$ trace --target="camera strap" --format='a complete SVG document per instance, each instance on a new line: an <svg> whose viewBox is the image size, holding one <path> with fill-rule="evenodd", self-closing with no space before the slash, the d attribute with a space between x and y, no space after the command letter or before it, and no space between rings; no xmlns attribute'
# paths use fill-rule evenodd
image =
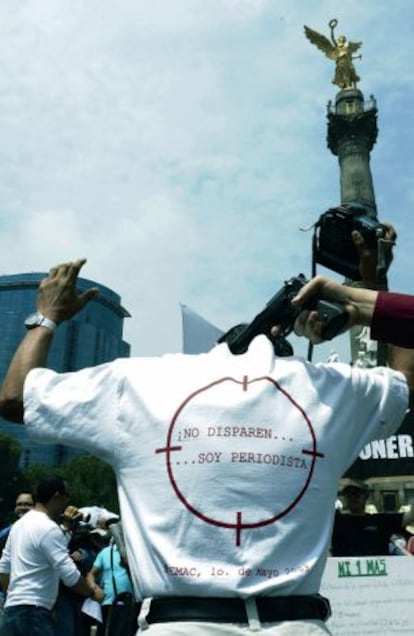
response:
<svg viewBox="0 0 414 636"><path fill-rule="evenodd" d="M317 246L317 230L320 226L322 217L320 217L318 221L314 224L313 228L312 245L312 249L311 272L311 278L316 277L316 266L317 260L316 262ZM314 345L309 341L308 344L307 359L310 363L312 361Z"/></svg>
<svg viewBox="0 0 414 636"><path fill-rule="evenodd" d="M385 240L381 237L378 237L377 246L377 255L376 280L379 288L386 290L388 289L387 276L387 271L389 264L387 257L390 248L389 247L390 241Z"/></svg>
<svg viewBox="0 0 414 636"><path fill-rule="evenodd" d="M389 242L378 236L377 246L378 244L377 251L378 256L377 258L376 277L378 288L384 290L388 290L387 271L389 264L387 257L389 250ZM377 343L377 362L378 366L386 366L388 357L387 352L387 345L379 341Z"/></svg>

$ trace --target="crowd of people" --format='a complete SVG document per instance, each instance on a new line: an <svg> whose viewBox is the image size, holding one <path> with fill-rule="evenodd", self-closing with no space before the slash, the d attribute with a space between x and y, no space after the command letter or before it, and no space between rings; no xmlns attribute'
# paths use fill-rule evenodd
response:
<svg viewBox="0 0 414 636"><path fill-rule="evenodd" d="M48 475L38 483L34 497L29 493L20 493L16 498L15 522L4 529L8 535L0 559L0 583L4 597L0 623L0 636L39 633L57 636L89 636L92 632L100 636L128 636L135 633L137 610L122 538L122 526L118 515L98 506L78 508L68 504L68 486L58 475ZM33 502L22 511L21 500L29 500L29 494ZM120 550L124 553L121 559Z"/></svg>
<svg viewBox="0 0 414 636"><path fill-rule="evenodd" d="M245 354L233 355L224 341L205 354L194 356L175 354L160 357L123 359L71 373L57 373L47 368L47 357L58 325L76 315L98 292L93 288L79 294L75 286L85 259L54 266L38 288L37 313L27 321L28 330L12 359L0 392L0 414L9 421L24 425L32 440L70 445L85 449L107 461L115 471L133 594L139 600L138 633L199 636L242 635L249 631L268 636L328 634L329 600L319 595L320 584L331 542L339 480L369 441L393 435L404 419L414 384L414 299L409 296L341 285L323 277L316 277L291 301L301 308L310 298L319 297L342 303L348 314L347 327L370 324L373 337L389 342L387 367L365 369L339 363L310 363L293 355L278 357L265 333L254 338ZM68 530L79 511L70 506L66 483L51 479L36 491L34 507L12 526L0 564L2 585L8 588L4 615L12 636L53 634L53 607L59 592L59 579L77 595L101 603L106 598L99 581L105 580L108 564L124 566L115 548L96 557L88 574L82 574L69 552L59 520L64 511ZM314 343L320 342L324 318L315 310L301 310L294 330ZM359 234L354 240L360 250L362 279L369 280L376 255ZM42 565L32 585L21 553L34 550ZM109 576L112 585L107 604L119 593L120 578ZM47 575L49 586L36 584Z"/></svg>
<svg viewBox="0 0 414 636"><path fill-rule="evenodd" d="M17 525L13 534L17 536L19 554L14 556L14 570L11 561L11 551L6 542L12 528L29 510L42 510L35 502L40 493L57 489L54 494L67 496L67 487L60 477L50 475L39 483L36 498L29 492L19 493L16 498L15 515L17 521L0 530L0 536L6 536L4 557L0 557L0 578L4 596L10 584L9 577L12 572L16 580L10 589L10 599L18 599L12 610L10 625L5 624L3 613L0 620L0 636L10 636L16 633L31 633L33 617L29 612L25 618L23 606L45 602L44 589L52 583L55 600L50 613L53 630L48 632L48 622L40 615L45 634L52 633L56 636L134 636L140 604L135 597L122 536L122 527L118 515L98 506L77 508L71 505L67 506L60 516L54 515L55 526L59 528L68 554L79 572L79 580L85 579L91 591L87 601L78 584L70 586L59 569L59 584L56 588L56 578L47 562L56 557L48 550L56 547L47 532L42 542L43 525L39 526L37 521L27 517L27 523ZM413 555L414 545L414 508L411 504L404 513L368 513L367 508L369 489L365 482L350 479L338 494L341 507L337 507L331 540L330 555L340 557L391 555ZM22 561L30 553L31 567L22 569ZM111 526L118 530L111 533ZM50 504L44 503L50 511Z"/></svg>
<svg viewBox="0 0 414 636"><path fill-rule="evenodd" d="M368 509L369 488L365 482L357 480L350 479L340 492L342 506L337 511L335 516L331 542L330 554L336 557L410 554L407 548L408 540L404 537L409 537L414 517L414 506L410 503L404 512L375 512Z"/></svg>

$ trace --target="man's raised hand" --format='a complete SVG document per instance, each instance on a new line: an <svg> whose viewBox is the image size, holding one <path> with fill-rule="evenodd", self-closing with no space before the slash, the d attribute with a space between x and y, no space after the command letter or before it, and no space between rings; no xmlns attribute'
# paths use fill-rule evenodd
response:
<svg viewBox="0 0 414 636"><path fill-rule="evenodd" d="M61 264L51 268L48 276L41 282L38 290L37 303L37 309L45 316L58 324L63 321L71 318L79 312L89 301L97 296L99 292L97 287L90 288L79 295L76 289L76 286L80 270L86 262L86 259L79 259L75 261Z"/></svg>

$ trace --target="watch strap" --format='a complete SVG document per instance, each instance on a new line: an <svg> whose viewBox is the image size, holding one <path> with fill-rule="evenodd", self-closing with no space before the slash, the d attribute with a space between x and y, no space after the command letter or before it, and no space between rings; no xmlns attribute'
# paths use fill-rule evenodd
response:
<svg viewBox="0 0 414 636"><path fill-rule="evenodd" d="M39 326L43 326L47 328L52 331L55 331L57 327L57 323L50 319L44 316L39 312L39 316L41 319Z"/></svg>
<svg viewBox="0 0 414 636"><path fill-rule="evenodd" d="M32 329L39 326L43 326L54 332L58 326L57 323L43 315L41 312L37 312L26 319L25 323L26 329Z"/></svg>

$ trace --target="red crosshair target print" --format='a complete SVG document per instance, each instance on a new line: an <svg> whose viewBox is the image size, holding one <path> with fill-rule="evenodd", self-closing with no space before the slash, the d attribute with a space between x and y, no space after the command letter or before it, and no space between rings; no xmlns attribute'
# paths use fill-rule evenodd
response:
<svg viewBox="0 0 414 636"><path fill-rule="evenodd" d="M259 528L272 524L292 511L304 495L311 481L316 461L324 455L318 451L315 432L307 415L297 402L272 378L266 376L250 379L245 376L240 380L230 377L222 378L196 390L180 404L170 423L165 446L154 451L158 454L164 454L168 477L175 494L188 511L207 524L235 531L236 545L240 545L242 531Z"/></svg>

